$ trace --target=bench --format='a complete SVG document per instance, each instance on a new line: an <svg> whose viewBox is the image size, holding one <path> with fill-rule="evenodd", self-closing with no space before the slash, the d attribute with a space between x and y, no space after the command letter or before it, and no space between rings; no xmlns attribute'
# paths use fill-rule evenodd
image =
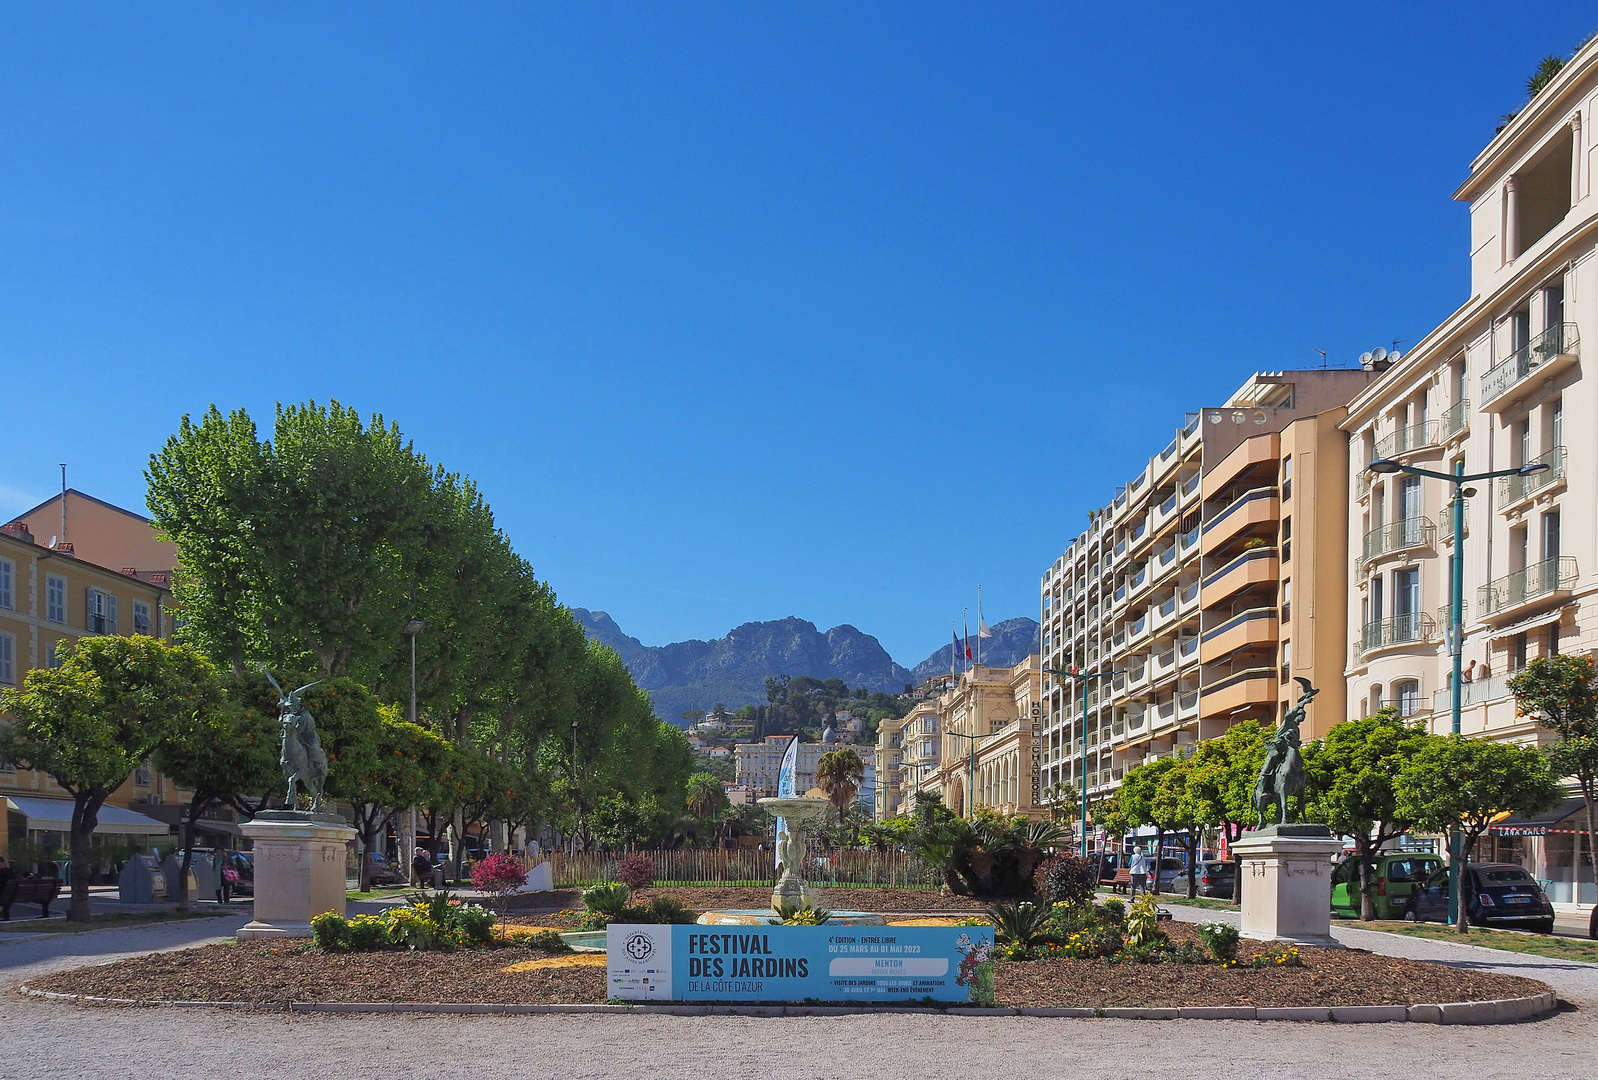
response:
<svg viewBox="0 0 1598 1080"><path fill-rule="evenodd" d="M1132 880L1130 870L1126 869L1119 869L1109 881L1109 884L1113 892L1124 892L1129 888Z"/></svg>
<svg viewBox="0 0 1598 1080"><path fill-rule="evenodd" d="M11 908L14 903L38 904L41 908L41 918L48 918L50 905L60 893L62 886L59 879L53 878L21 879L13 877L0 888L0 920L9 921L11 917Z"/></svg>

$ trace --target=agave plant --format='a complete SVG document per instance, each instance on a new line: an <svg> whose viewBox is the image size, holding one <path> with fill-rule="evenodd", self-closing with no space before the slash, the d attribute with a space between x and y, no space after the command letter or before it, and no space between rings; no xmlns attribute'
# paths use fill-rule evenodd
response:
<svg viewBox="0 0 1598 1080"><path fill-rule="evenodd" d="M998 904L988 910L995 928L995 938L998 943L1028 946L1039 943L1048 937L1047 933L1051 910L1048 906L1024 901L1013 904Z"/></svg>
<svg viewBox="0 0 1598 1080"><path fill-rule="evenodd" d="M793 903L785 901L772 907L777 918L767 921L772 925L819 926L828 922L832 914L829 910L814 907L807 903Z"/></svg>

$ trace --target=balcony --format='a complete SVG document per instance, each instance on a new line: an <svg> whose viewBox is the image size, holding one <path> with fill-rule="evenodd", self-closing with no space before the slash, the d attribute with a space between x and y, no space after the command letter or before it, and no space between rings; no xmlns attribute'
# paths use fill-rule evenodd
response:
<svg viewBox="0 0 1598 1080"><path fill-rule="evenodd" d="M1184 667L1197 662L1198 656L1199 639L1195 636L1181 639L1177 643L1177 657L1180 664Z"/></svg>
<svg viewBox="0 0 1598 1080"><path fill-rule="evenodd" d="M1442 441L1446 443L1457 435L1467 430L1469 421L1469 412L1470 404L1468 400L1462 400L1442 413L1439 423L1441 427L1440 436Z"/></svg>
<svg viewBox="0 0 1598 1080"><path fill-rule="evenodd" d="M1377 440L1374 445L1374 458L1378 460L1391 459L1428 448L1437 448L1442 442L1440 421L1426 421L1420 424L1398 429L1389 435Z"/></svg>
<svg viewBox="0 0 1598 1080"><path fill-rule="evenodd" d="M1185 506L1191 502L1194 496L1198 494L1201 488L1202 474L1196 473L1184 482L1179 482L1177 492L1180 503Z"/></svg>
<svg viewBox="0 0 1598 1080"><path fill-rule="evenodd" d="M1278 693L1278 676L1275 667L1265 666L1246 669L1222 676L1200 688L1198 714L1204 717L1229 716L1238 710L1252 705L1267 707L1274 711Z"/></svg>
<svg viewBox="0 0 1598 1080"><path fill-rule="evenodd" d="M1357 473L1355 483L1355 490L1356 498L1362 500L1368 498L1371 486L1370 475L1365 469L1361 468Z"/></svg>
<svg viewBox="0 0 1598 1080"><path fill-rule="evenodd" d="M1201 590L1199 583L1195 582L1185 589L1179 589L1177 596L1179 613L1185 614L1195 609L1199 604Z"/></svg>
<svg viewBox="0 0 1598 1080"><path fill-rule="evenodd" d="M1199 690L1177 694L1175 699L1177 704L1177 718L1179 722L1195 718L1198 714L1198 708L1200 696Z"/></svg>
<svg viewBox="0 0 1598 1080"><path fill-rule="evenodd" d="M1206 663L1218 660L1242 648L1274 645L1277 638L1278 614L1275 606L1250 609L1232 616L1201 634L1202 657Z"/></svg>
<svg viewBox="0 0 1598 1080"><path fill-rule="evenodd" d="M1432 547L1435 542L1435 527L1429 519L1422 517L1415 517L1400 520L1371 530L1364 536L1362 563L1367 564L1380 558L1404 551Z"/></svg>
<svg viewBox="0 0 1598 1080"><path fill-rule="evenodd" d="M1507 683L1515 673L1510 673L1476 679L1470 682L1462 682L1462 708L1512 696ZM1452 690L1446 687L1433 692L1432 712L1445 714L1452 711Z"/></svg>
<svg viewBox="0 0 1598 1080"><path fill-rule="evenodd" d="M1567 322L1549 327L1481 377L1481 411L1495 413L1505 411L1513 402L1512 392L1532 377L1550 377L1568 368L1579 357L1579 337L1576 324Z"/></svg>
<svg viewBox="0 0 1598 1080"><path fill-rule="evenodd" d="M1387 648L1428 642L1434 640L1436 633L1436 624L1430 615L1422 612L1413 612L1365 624L1362 629L1359 650L1361 659Z"/></svg>
<svg viewBox="0 0 1598 1080"><path fill-rule="evenodd" d="M1273 525L1279 517L1277 490L1273 487L1260 487L1246 492L1200 527L1207 543L1217 546L1223 544L1251 528L1262 525Z"/></svg>
<svg viewBox="0 0 1598 1080"><path fill-rule="evenodd" d="M1275 548L1261 547L1244 552L1203 579L1201 603L1206 607L1225 599L1250 586L1275 583L1279 570L1278 553Z"/></svg>
<svg viewBox="0 0 1598 1080"><path fill-rule="evenodd" d="M1572 557L1563 557L1539 562L1478 588L1478 605L1483 617L1496 617L1535 601L1570 592L1577 579L1576 560Z"/></svg>
<svg viewBox="0 0 1598 1080"><path fill-rule="evenodd" d="M1566 477L1567 449L1561 446L1525 463L1529 465L1548 464L1549 468L1540 472L1522 476L1508 476L1499 478L1498 497L1501 509L1505 509L1530 498L1537 493L1563 484Z"/></svg>
<svg viewBox="0 0 1598 1080"><path fill-rule="evenodd" d="M1180 555L1185 556L1192 552L1196 547L1199 541L1201 529L1197 526L1185 533L1179 535L1177 542L1178 551Z"/></svg>

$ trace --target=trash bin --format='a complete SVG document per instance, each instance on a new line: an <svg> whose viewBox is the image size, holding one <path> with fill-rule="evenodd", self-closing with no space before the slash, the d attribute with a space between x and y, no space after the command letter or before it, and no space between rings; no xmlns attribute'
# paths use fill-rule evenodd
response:
<svg viewBox="0 0 1598 1080"><path fill-rule="evenodd" d="M127 859L119 875L119 900L124 903L146 904L164 902L166 895L166 882L157 859L151 855L136 854Z"/></svg>

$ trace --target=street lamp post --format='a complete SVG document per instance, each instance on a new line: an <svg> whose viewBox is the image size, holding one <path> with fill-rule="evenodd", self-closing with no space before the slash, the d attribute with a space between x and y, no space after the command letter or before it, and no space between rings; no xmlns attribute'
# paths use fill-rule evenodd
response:
<svg viewBox="0 0 1598 1080"><path fill-rule="evenodd" d="M1081 829L1080 853L1084 859L1088 856L1088 828L1087 823L1088 789L1086 763L1087 737L1088 680L1125 674L1124 670L1108 669L1091 672L1080 672L1074 668L1068 671L1043 667L1044 672L1060 678L1076 679L1081 687L1081 725L1079 770L1081 785L1080 825Z"/></svg>
<svg viewBox="0 0 1598 1080"><path fill-rule="evenodd" d="M1451 655L1451 730L1454 735L1461 734L1462 706L1463 589L1464 585L1463 557L1465 500L1477 492L1467 484L1503 477L1529 476L1551 468L1547 463L1531 464L1514 469L1465 474L1463 460L1456 462L1454 473L1443 473L1407 465L1391 459L1379 459L1366 466L1370 472L1387 475L1402 473L1441 480L1452 485L1453 560L1450 585L1450 625L1447 629L1445 643ZM1462 880L1462 838L1456 829L1451 835L1449 847L1450 863L1449 923L1458 925Z"/></svg>
<svg viewBox="0 0 1598 1080"><path fill-rule="evenodd" d="M401 630L410 640L410 687L409 720L415 726L417 719L416 660L416 648L418 635L425 629L425 623L418 619L410 619ZM409 844L413 850L404 856L410 862L414 862L413 856L416 845L417 819L417 810L414 804L409 808ZM418 881L424 888L431 883Z"/></svg>
<svg viewBox="0 0 1598 1080"><path fill-rule="evenodd" d="M969 734L957 732L946 732L947 735L968 739L969 753L968 777L965 801L969 812L963 816L970 817L974 812L974 752L976 740L988 738L1003 734L1003 732L992 732L985 734Z"/></svg>

